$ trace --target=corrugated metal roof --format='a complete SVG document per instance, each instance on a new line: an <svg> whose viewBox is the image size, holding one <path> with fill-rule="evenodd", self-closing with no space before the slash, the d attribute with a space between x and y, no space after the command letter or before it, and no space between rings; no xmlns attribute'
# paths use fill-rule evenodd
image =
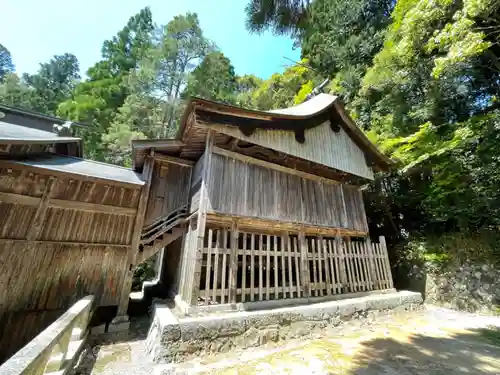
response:
<svg viewBox="0 0 500 375"><path fill-rule="evenodd" d="M80 138L70 137L61 137L54 133L42 130L0 121L0 141L6 141L10 143L40 143L49 142L58 143L79 142Z"/></svg>
<svg viewBox="0 0 500 375"><path fill-rule="evenodd" d="M44 155L16 161L10 161L14 163L66 173L79 175L120 182L138 185L143 185L144 181L140 179L140 175L136 173L131 169L84 159L72 157L56 155Z"/></svg>

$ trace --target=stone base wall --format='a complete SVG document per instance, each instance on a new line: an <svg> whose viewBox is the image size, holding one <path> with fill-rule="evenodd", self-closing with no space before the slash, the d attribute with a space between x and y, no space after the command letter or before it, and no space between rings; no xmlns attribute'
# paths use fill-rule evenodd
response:
<svg viewBox="0 0 500 375"><path fill-rule="evenodd" d="M323 333L347 320L356 319L363 319L396 310L408 310L417 309L422 306L422 298L419 293L409 292L395 292L379 295L373 295L345 300L259 311L249 311L199 317L178 319L165 305L156 305L153 319L146 343L146 351L155 363L165 363L180 362L193 357L228 351L233 349L254 347L285 340L311 337L319 333Z"/></svg>
<svg viewBox="0 0 500 375"><path fill-rule="evenodd" d="M500 269L487 264L480 264L470 263L461 265L431 266L426 267L425 270L416 267L412 270L411 275L413 285L412 289L421 291L424 294L426 303L434 304L448 308L471 312L490 314L500 314Z"/></svg>

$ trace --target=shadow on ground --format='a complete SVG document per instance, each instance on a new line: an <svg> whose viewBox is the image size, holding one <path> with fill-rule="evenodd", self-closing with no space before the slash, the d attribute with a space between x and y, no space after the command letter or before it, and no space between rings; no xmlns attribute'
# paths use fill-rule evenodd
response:
<svg viewBox="0 0 500 375"><path fill-rule="evenodd" d="M448 337L432 337L420 334L408 336L406 342L402 342L400 338L379 338L360 343L359 349L351 360L352 367L345 374L367 375L378 374L469 374L500 374L500 329L476 329L465 333L453 334ZM332 369L329 374L342 374Z"/></svg>

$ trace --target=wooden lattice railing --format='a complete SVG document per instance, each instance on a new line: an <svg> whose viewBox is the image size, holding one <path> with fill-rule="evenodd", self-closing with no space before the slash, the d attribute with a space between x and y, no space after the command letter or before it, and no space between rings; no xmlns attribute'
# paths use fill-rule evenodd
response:
<svg viewBox="0 0 500 375"><path fill-rule="evenodd" d="M72 366L84 343L87 333L94 297L92 296L87 296L76 303L58 319L4 363L0 367L0 374L4 375L63 374L67 372Z"/></svg>
<svg viewBox="0 0 500 375"><path fill-rule="evenodd" d="M146 244L151 242L182 222L184 221L188 213L186 205L179 208L169 213L167 216L159 218L152 223L147 226L143 228L141 235L140 244Z"/></svg>
<svg viewBox="0 0 500 375"><path fill-rule="evenodd" d="M376 290L393 289L393 283L384 238L380 237L380 243L373 243L367 238L356 240L345 240L341 238L313 237L300 237L296 235L275 236L252 233L238 233L236 250L231 248L231 232L225 229L208 229L203 254L199 296L202 304L222 304L232 302L245 302L308 297L318 297L332 295Z"/></svg>

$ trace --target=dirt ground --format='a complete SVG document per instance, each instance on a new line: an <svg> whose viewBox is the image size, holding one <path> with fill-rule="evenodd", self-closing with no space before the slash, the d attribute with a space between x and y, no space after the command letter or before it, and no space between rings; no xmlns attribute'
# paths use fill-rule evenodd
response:
<svg viewBox="0 0 500 375"><path fill-rule="evenodd" d="M242 375L259 374L371 375L380 374L394 375L425 374L447 375L464 374L500 374L500 318L475 315L429 306L423 311L399 314L372 321L349 322L315 339L280 343L279 347L259 348L222 354L198 359L175 365L155 365L149 362L143 353L144 338L138 337L126 341L103 344L90 350L77 373L82 375L161 374L238 374Z"/></svg>

